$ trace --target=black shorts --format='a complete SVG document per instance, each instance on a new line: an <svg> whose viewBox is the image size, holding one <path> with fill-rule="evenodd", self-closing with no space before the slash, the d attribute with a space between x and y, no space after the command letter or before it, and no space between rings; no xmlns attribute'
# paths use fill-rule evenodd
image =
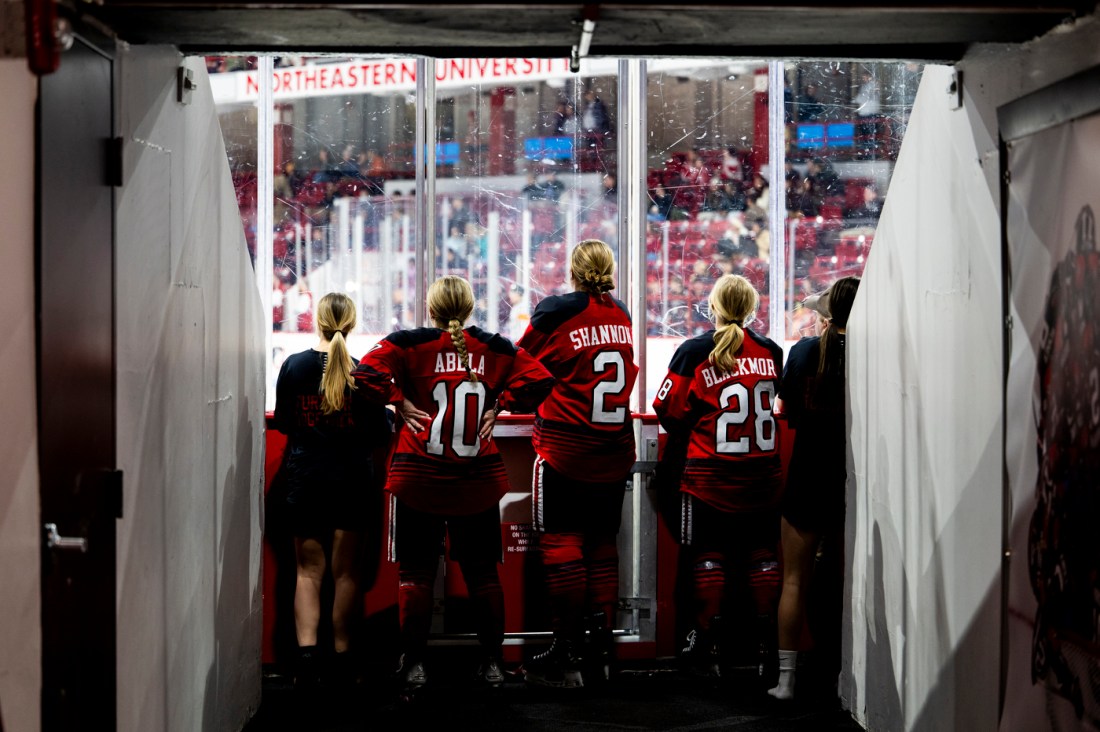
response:
<svg viewBox="0 0 1100 732"><path fill-rule="evenodd" d="M593 536L617 534L621 526L623 502L628 479L607 483L594 483L575 480L564 476L539 456L535 459L532 480L532 502L533 524L536 531L555 533L578 533Z"/></svg>
<svg viewBox="0 0 1100 732"><path fill-rule="evenodd" d="M452 560L460 562L502 562L502 532L499 506L495 505L478 514L456 516L423 512L409 507L391 494L391 518L390 533L391 559L410 566L434 566L444 549L444 539L449 537L449 555Z"/></svg>
<svg viewBox="0 0 1100 732"><path fill-rule="evenodd" d="M699 552L719 552L731 556L743 555L746 551L763 550L773 554L777 551L780 537L780 522L777 510L747 513L732 513L719 510L700 500L691 494L681 493L680 543Z"/></svg>
<svg viewBox="0 0 1100 732"><path fill-rule="evenodd" d="M781 504L782 516L793 526L802 531L819 534L843 532L845 517L846 470L843 465L835 465L837 456L831 456L831 461L799 459L796 442L796 453L791 459L786 485Z"/></svg>
<svg viewBox="0 0 1100 732"><path fill-rule="evenodd" d="M372 519L370 508L371 492L374 488L372 462L369 458L352 461L346 458L327 464L319 464L313 456L303 451L291 450L286 454L282 467L287 486L285 503L287 522L293 535L300 538L323 537L335 530L363 532L369 528L368 524Z"/></svg>

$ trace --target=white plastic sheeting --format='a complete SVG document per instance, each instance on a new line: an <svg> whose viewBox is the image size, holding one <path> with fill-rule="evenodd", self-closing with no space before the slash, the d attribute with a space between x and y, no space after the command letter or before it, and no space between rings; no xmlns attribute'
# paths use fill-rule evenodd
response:
<svg viewBox="0 0 1100 732"><path fill-rule="evenodd" d="M845 659L840 688L846 706L870 730L988 730L996 727L998 690L1001 512L1001 332L999 219L982 173L968 109L950 110L951 68L927 66L924 73L849 326L850 470L848 497L848 593L843 644Z"/></svg>
<svg viewBox="0 0 1100 732"><path fill-rule="evenodd" d="M0 704L0 728L8 730L34 730L40 727L41 660L38 448L36 411L34 225L34 133L37 80L28 71L25 58L0 59L0 89L4 89L4 104L0 106L0 160L4 161L5 175L0 178L0 196L4 212L3 260L5 285L0 290L0 312L4 313L4 325L0 333L0 437L0 588Z"/></svg>
<svg viewBox="0 0 1100 732"><path fill-rule="evenodd" d="M1013 142L1010 151L1009 247L1012 264L1012 315L1015 325L1009 377L1007 454L1013 507L1010 540L1014 558L1009 575L1009 670L1003 730L1072 729L1088 720L1094 729L1100 715L1096 674L1095 637L1095 549L1097 545L1095 520L1094 446L1100 426L1100 391L1092 332L1100 290L1100 260L1096 252L1096 212L1100 212L1100 115L1093 115ZM1052 340L1046 394L1040 398L1039 356L1046 336ZM1038 638L1035 630L1040 595L1045 606Z"/></svg>
<svg viewBox="0 0 1100 732"><path fill-rule="evenodd" d="M138 47L121 50L119 64L120 133L124 139L124 183L117 200L117 330L119 467L125 472L125 505L118 535L118 710L120 730L238 730L258 706L260 697L262 482L264 418L263 320L221 135L202 58L183 61L173 48ZM176 102L176 69L181 63L192 70L196 87L188 106Z"/></svg>

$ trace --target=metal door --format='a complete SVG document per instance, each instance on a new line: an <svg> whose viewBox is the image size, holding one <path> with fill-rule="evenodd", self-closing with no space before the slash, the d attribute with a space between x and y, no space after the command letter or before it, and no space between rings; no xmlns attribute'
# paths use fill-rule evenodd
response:
<svg viewBox="0 0 1100 732"><path fill-rule="evenodd" d="M108 55L80 38L62 56L59 70L40 79L37 130L37 360L41 521L43 525L42 595L42 721L44 729L114 729L116 721L115 618L115 521L121 506L121 481L115 469L115 426L113 190L109 176L111 166L113 63Z"/></svg>

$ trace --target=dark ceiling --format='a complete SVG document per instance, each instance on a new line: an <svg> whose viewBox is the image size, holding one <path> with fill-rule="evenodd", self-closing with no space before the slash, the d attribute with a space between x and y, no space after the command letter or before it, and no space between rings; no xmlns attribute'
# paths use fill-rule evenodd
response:
<svg viewBox="0 0 1100 732"><path fill-rule="evenodd" d="M136 44L173 44L188 52L227 53L301 53L412 54L443 57L478 56L567 56L580 39L583 17L596 19L589 55L616 57L709 56L757 58L879 58L953 61L961 58L969 44L977 42L1021 43L1095 9L1095 2L969 4L965 6L937 3L739 2L703 4L448 3L375 5L346 2L228 2L193 0L103 0L101 5L80 2L81 12L94 15L124 40Z"/></svg>

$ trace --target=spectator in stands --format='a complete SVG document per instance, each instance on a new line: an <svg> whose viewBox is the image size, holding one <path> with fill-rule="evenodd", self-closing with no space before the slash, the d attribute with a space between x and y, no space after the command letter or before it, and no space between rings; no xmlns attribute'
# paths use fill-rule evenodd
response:
<svg viewBox="0 0 1100 732"><path fill-rule="evenodd" d="M824 116L825 109L818 97L818 89L817 85L813 83L808 83L805 88L803 94L799 95L797 100L798 112L798 120L801 122L811 122L819 120Z"/></svg>
<svg viewBox="0 0 1100 732"><path fill-rule="evenodd" d="M820 157L814 157L808 162L806 178L803 183L804 192L801 209L806 216L818 216L822 206L827 198L843 195L843 183L829 161Z"/></svg>
<svg viewBox="0 0 1100 732"><path fill-rule="evenodd" d="M552 129L554 134L559 136L564 134L566 118L566 109L567 101L561 98L557 104L556 109L552 114L550 124L546 126Z"/></svg>
<svg viewBox="0 0 1100 732"><path fill-rule="evenodd" d="M742 166L740 156L735 147L730 147L723 151L723 155L720 172L721 180L738 185L743 182Z"/></svg>
<svg viewBox="0 0 1100 732"><path fill-rule="evenodd" d="M335 166L337 174L343 178L357 178L359 174L359 166L355 158L355 148L351 145L346 145L343 149L341 156L341 160Z"/></svg>
<svg viewBox="0 0 1100 732"><path fill-rule="evenodd" d="M770 232L765 223L763 223L758 220L752 222L749 226L750 233L757 252L755 256L766 262L770 260Z"/></svg>
<svg viewBox="0 0 1100 732"><path fill-rule="evenodd" d="M527 173L526 185L522 188L522 192L528 200L543 200L545 192L539 183L534 172Z"/></svg>
<svg viewBox="0 0 1100 732"><path fill-rule="evenodd" d="M450 226L448 235L444 240L444 252L448 255L445 260L447 263L447 272L453 272L456 267L465 267L465 262L467 251L467 241L461 228L452 222Z"/></svg>
<svg viewBox="0 0 1100 732"><path fill-rule="evenodd" d="M578 130L578 125L574 105L570 102L566 102L563 112L564 116L561 126L561 134L569 136L575 135Z"/></svg>
<svg viewBox="0 0 1100 732"><path fill-rule="evenodd" d="M710 178L710 174L698 151L692 150L688 152L681 174L684 182L690 185L698 187L705 187L708 183Z"/></svg>
<svg viewBox="0 0 1100 732"><path fill-rule="evenodd" d="M861 118L876 117L880 111L880 104L878 84L869 70L864 69L861 74L861 85L853 101L856 115Z"/></svg>
<svg viewBox="0 0 1100 732"><path fill-rule="evenodd" d="M585 104L582 116L582 123L584 131L590 134L607 135L610 131L610 120L607 108L603 101L597 95L595 89L589 89L584 93Z"/></svg>
<svg viewBox="0 0 1100 732"><path fill-rule="evenodd" d="M318 151L311 173L312 179L315 183L328 183L335 182L339 177L335 163L332 159L328 149L322 146Z"/></svg>
<svg viewBox="0 0 1100 732"><path fill-rule="evenodd" d="M752 176L752 180L749 186L744 191L747 206L755 205L763 209L767 209L767 199L769 187L769 182L761 173L755 172Z"/></svg>
<svg viewBox="0 0 1100 732"><path fill-rule="evenodd" d="M519 284L513 284L509 290L508 297L510 307L508 321L508 337L515 343L526 332L531 317L528 299L525 295L524 289Z"/></svg>
<svg viewBox="0 0 1100 732"><path fill-rule="evenodd" d="M877 220L881 214L882 206L882 202L878 196L877 189L872 184L863 188L862 196L864 201L850 213L850 218L857 219L872 219Z"/></svg>
<svg viewBox="0 0 1100 732"><path fill-rule="evenodd" d="M649 216L650 220L658 221L665 220L679 220L685 218L685 214L682 209L676 208L674 204L675 199L662 185L658 185L654 190L651 196L652 203L649 210Z"/></svg>
<svg viewBox="0 0 1100 732"><path fill-rule="evenodd" d="M857 118L856 127L856 136L857 146L864 150L872 149L876 146L877 126L876 118L880 112L880 102L878 82L867 68L861 72L861 86L852 101Z"/></svg>
<svg viewBox="0 0 1100 732"><path fill-rule="evenodd" d="M722 184L718 176L710 179L699 214L696 216L700 220L712 220L724 217L729 211L733 210L733 204L728 191L730 184L726 183Z"/></svg>
<svg viewBox="0 0 1100 732"><path fill-rule="evenodd" d="M802 178L798 170L794 168L792 163L788 161L785 164L785 184L786 206L787 210L790 215L801 215Z"/></svg>
<svg viewBox="0 0 1100 732"><path fill-rule="evenodd" d="M466 208L464 200L460 197L455 196L451 201L451 205L450 226L457 227L460 232L465 231L467 223L476 222L476 217L471 210Z"/></svg>
<svg viewBox="0 0 1100 732"><path fill-rule="evenodd" d="M618 201L617 182L615 174L611 173L607 173L602 179L603 194L604 200L613 203Z"/></svg>
<svg viewBox="0 0 1100 732"><path fill-rule="evenodd" d="M273 213L274 222L278 224L288 218L303 183L302 176L295 171L295 161L287 161L283 166L281 172L274 178L273 187L275 202Z"/></svg>
<svg viewBox="0 0 1100 732"><path fill-rule="evenodd" d="M478 121L477 115L475 110L471 109L467 111L467 130L464 143L464 150L467 169L472 172L478 168L483 150L482 138Z"/></svg>
<svg viewBox="0 0 1100 732"><path fill-rule="evenodd" d="M556 171L550 169L546 174L546 179L543 181L542 186L544 193L544 198L549 201L558 202L565 188L563 183L557 179Z"/></svg>

